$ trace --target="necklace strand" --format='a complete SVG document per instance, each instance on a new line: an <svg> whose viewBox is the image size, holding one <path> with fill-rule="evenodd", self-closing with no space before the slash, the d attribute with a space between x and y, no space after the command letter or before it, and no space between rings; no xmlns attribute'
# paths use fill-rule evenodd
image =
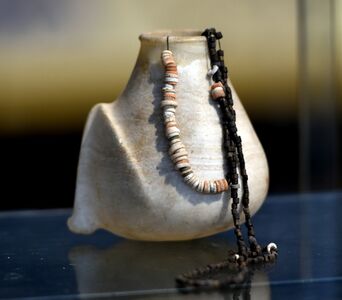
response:
<svg viewBox="0 0 342 300"><path fill-rule="evenodd" d="M217 66L218 70L213 76L213 80L223 86L224 90L224 96L218 99L223 118L223 127L225 131L225 141L224 145L227 153L228 169L229 171L227 175L231 183L232 211L237 239L239 254L244 256L248 256L247 249L243 239L239 222L238 203L239 205L238 190L238 179L237 166L239 165L243 191L241 200L245 217L245 222L248 233L248 239L253 256L257 256L261 254L262 250L255 237L253 225L251 221L249 207L249 198L248 177L245 166L245 162L242 147L242 141L237 132L235 111L233 107L233 100L231 90L227 83L228 75L228 70L224 63L224 53L222 49L216 50L216 42L223 38L222 33L218 32L213 28L205 30L202 34L207 38L210 59L212 67Z"/></svg>
<svg viewBox="0 0 342 300"><path fill-rule="evenodd" d="M175 167L181 174L185 183L189 184L195 190L202 193L220 193L228 190L229 186L228 182L226 178L213 180L201 179L195 175L189 161L188 154L185 146L181 140L181 132L177 125L176 114L177 103L176 96L176 92L175 88L178 81L178 75L177 66L173 54L170 50L164 50L162 53L162 61L165 68L164 81L164 86L162 87L163 97L161 102L161 106L163 113L166 137L169 139L169 152L170 157L173 162ZM213 89L211 94L218 96L220 91Z"/></svg>
<svg viewBox="0 0 342 300"><path fill-rule="evenodd" d="M224 63L224 51L220 49L216 51L216 45L223 36L221 32L217 32L213 27L205 30L202 34L207 40L209 55L212 69L210 73L214 82L211 88L212 99L216 101L220 109L223 134L223 144L228 171L223 180L200 180L193 173L184 144L180 141L180 131L177 126L175 115L175 108L177 108L175 87L178 81L177 67L171 51L167 50L163 51L162 58L165 69L165 85L163 89L163 98L162 105L167 138L169 139L170 145L169 153L176 167L181 173L185 182L189 183L196 191L207 193L217 193L228 190L228 181L230 190L230 196L232 200L231 209L234 224L238 250L237 253L230 252L224 261L206 266L178 276L176 280L178 287L195 287L220 288L243 283L250 279L257 265L262 266L266 264L275 262L278 255L278 250L276 244L272 243L263 248L257 243L249 209L249 196L248 179L242 147L242 141L237 132L235 111L233 107L233 99L231 90L228 84L228 70ZM245 243L240 224L240 215L238 209L240 200L238 195L239 183L238 168L241 177L242 193L241 201L247 230L249 247ZM223 270L233 271L236 273L228 275L223 279L203 279Z"/></svg>

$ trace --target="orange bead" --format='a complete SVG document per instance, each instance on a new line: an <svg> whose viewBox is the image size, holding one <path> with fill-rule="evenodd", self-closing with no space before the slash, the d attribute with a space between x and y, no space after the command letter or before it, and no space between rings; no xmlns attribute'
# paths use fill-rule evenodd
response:
<svg viewBox="0 0 342 300"><path fill-rule="evenodd" d="M220 82L215 82L211 87L212 90L218 87L223 87L223 84L219 81Z"/></svg>

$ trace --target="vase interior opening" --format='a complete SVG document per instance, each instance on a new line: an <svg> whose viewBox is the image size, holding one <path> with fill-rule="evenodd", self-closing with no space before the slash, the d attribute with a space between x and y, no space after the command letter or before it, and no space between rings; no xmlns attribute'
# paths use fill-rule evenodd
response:
<svg viewBox="0 0 342 300"><path fill-rule="evenodd" d="M138 38L142 41L149 41L156 42L165 40L167 36L174 41L184 42L185 41L204 41L205 37L201 35L202 31L198 30L187 29L185 30L168 30L154 31L142 33Z"/></svg>

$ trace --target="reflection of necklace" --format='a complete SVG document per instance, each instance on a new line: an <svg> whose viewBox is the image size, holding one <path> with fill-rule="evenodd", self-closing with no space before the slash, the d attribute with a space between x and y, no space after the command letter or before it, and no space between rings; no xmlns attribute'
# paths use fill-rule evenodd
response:
<svg viewBox="0 0 342 300"><path fill-rule="evenodd" d="M177 277L177 283L182 286L207 286L216 287L225 286L237 281L236 278L231 277L220 280L204 280L200 278L220 269L234 269L240 271L240 280L244 280L244 274L248 274L247 266L251 264L274 262L278 254L276 244L270 243L266 248L261 248L256 239L249 209L249 196L248 179L242 147L242 141L237 132L235 111L233 107L233 100L231 90L227 83L228 71L224 64L224 51L220 49L216 51L216 42L222 38L222 34L211 27L201 34L206 37L212 69L211 73L214 83L211 87L212 99L216 101L221 111L223 134L223 142L228 170L225 179L213 180L201 180L194 174L188 159L188 154L180 137L180 131L177 126L175 114L177 105L175 87L178 81L177 67L172 53L169 49L162 51L162 60L165 67L165 75L163 91L163 99L161 103L164 119L166 135L170 143L169 154L175 166L180 172L185 182L192 186L196 191L206 193L219 193L225 191L230 187L230 196L232 200L232 212L238 249L238 253L230 255L227 260L221 263L211 265ZM240 214L238 210L239 200L238 194L239 182L238 167L243 191L241 201L245 218L245 224L247 228L249 247L246 246L240 226Z"/></svg>

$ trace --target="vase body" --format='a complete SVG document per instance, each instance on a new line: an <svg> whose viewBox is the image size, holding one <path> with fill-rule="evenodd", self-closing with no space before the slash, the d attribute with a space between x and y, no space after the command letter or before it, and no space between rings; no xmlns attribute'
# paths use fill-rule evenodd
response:
<svg viewBox="0 0 342 300"><path fill-rule="evenodd" d="M196 192L184 182L180 174L175 168L168 154L168 141L164 133L164 126L160 104L162 97L161 88L163 84L164 69L160 60L161 53L166 47L166 37L169 33L170 49L173 53L178 67L179 81L176 88L178 105L176 114L182 140L188 150L190 163L195 174L202 178L211 179L223 178L226 171L222 142L222 133L219 110L209 95L211 80L207 75L210 68L210 62L205 38L195 31L184 31L180 32L157 32L140 35L141 47L134 69L125 90L113 103L96 105L89 114L83 137L79 161L74 210L68 224L71 231L79 233L91 233L100 228L130 239L156 241L187 240L211 235L225 230L233 226L233 222L230 209L229 191L219 194L205 194ZM238 133L241 137L249 181L250 195L250 209L252 214L256 212L266 197L268 186L268 165L263 149L248 117L230 81L233 95Z"/></svg>

